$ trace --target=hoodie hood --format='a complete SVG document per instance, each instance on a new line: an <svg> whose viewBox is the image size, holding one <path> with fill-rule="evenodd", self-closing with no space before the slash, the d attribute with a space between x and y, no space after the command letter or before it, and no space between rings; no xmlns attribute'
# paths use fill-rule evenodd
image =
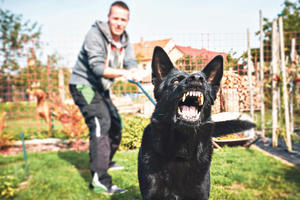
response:
<svg viewBox="0 0 300 200"><path fill-rule="evenodd" d="M116 46L114 41L113 41L111 33L108 22L96 21L94 25L92 26L96 26L100 31L103 35L107 41L115 46ZM122 47L126 47L129 41L129 37L126 31L124 31L122 35L120 37L120 42L122 46Z"/></svg>

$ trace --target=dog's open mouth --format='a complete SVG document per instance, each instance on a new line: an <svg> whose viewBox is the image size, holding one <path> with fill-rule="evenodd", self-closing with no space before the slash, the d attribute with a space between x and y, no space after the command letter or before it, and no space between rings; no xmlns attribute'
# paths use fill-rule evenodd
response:
<svg viewBox="0 0 300 200"><path fill-rule="evenodd" d="M200 116L201 112L203 106L204 98L203 94L199 91L189 91L185 93L184 93L182 97L179 101L178 106L177 114L179 118L185 121L190 122L196 122L200 120Z"/></svg>

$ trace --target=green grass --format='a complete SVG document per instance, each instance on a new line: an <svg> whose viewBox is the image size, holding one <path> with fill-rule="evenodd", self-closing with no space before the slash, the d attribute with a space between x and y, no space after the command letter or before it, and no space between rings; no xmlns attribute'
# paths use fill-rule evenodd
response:
<svg viewBox="0 0 300 200"><path fill-rule="evenodd" d="M115 160L126 168L123 170L110 172L113 178L113 183L126 189L129 191L120 195L108 196L96 194L88 189L89 182L91 178L88 166L88 152L83 152L79 153L74 151L62 152L34 153L28 154L30 175L25 186L21 189L17 190L13 199L18 200L72 200L98 199L105 200L132 200L141 199L137 177L137 150L134 151L124 152L117 153ZM239 199L243 200L248 199L288 199L286 200L300 199L300 169L287 166L272 158L268 157L257 151L252 149L226 147L214 152L211 170L211 199ZM0 155L0 176L18 177L17 181L21 182L25 180L25 176L24 163L21 155L4 157Z"/></svg>

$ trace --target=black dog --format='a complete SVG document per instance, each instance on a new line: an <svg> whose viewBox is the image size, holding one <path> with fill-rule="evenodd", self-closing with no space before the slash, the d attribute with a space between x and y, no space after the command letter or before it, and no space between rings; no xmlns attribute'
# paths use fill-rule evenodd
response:
<svg viewBox="0 0 300 200"><path fill-rule="evenodd" d="M222 56L216 56L201 72L190 74L180 71L174 67L169 58L162 48L156 47L154 50L152 64L152 82L154 85L154 94L157 104L151 118L151 122L144 131L142 142L138 158L138 175L141 193L144 200L195 200L208 199L210 192L210 166L213 149L212 144L212 137L219 136L252 128L256 125L248 121L235 120L231 120L220 122L212 122L210 117L211 115L211 109L217 94L223 74L223 60Z"/></svg>

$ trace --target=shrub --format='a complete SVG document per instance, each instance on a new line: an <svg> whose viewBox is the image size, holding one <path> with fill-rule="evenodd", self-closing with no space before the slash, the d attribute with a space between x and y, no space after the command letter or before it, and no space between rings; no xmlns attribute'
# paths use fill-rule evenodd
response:
<svg viewBox="0 0 300 200"><path fill-rule="evenodd" d="M6 124L5 125L5 120L6 112L4 112L0 114L0 149L3 149L1 148L8 145L12 142L12 138L10 134L3 134L3 130Z"/></svg>
<svg viewBox="0 0 300 200"><path fill-rule="evenodd" d="M12 137L9 135L4 135L0 133L0 149L1 149L6 146L10 145L13 141Z"/></svg>
<svg viewBox="0 0 300 200"><path fill-rule="evenodd" d="M121 150L130 150L135 149L140 147L143 131L150 121L149 119L142 117L130 115L124 115L122 116L123 126L122 139L120 147Z"/></svg>

